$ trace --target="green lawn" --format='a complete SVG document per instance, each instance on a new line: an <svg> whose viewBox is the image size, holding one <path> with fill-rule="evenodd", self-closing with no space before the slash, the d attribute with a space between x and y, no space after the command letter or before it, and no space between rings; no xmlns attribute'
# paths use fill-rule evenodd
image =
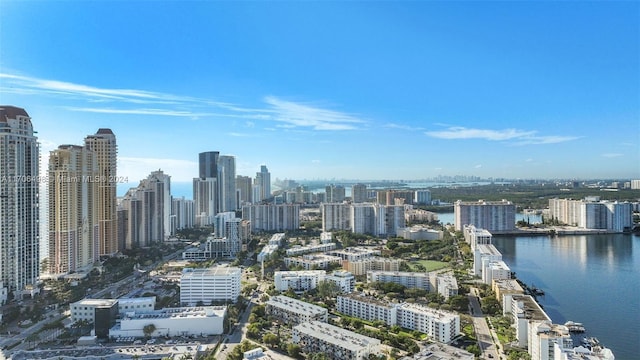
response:
<svg viewBox="0 0 640 360"><path fill-rule="evenodd" d="M429 272L445 268L449 266L449 264L445 262L443 262L432 260L420 260L416 261L413 261L408 264L413 268L412 264L420 264L425 267L427 272Z"/></svg>

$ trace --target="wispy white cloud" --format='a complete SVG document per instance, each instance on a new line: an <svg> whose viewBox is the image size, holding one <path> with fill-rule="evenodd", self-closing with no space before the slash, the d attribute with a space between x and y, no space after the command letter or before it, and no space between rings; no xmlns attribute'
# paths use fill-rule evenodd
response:
<svg viewBox="0 0 640 360"><path fill-rule="evenodd" d="M601 155L602 157L611 158L621 157L625 155L621 153L605 153Z"/></svg>
<svg viewBox="0 0 640 360"><path fill-rule="evenodd" d="M493 130L483 129L477 129L461 127L449 127L448 129L440 131L428 131L424 133L430 136L445 139L481 139L493 141L499 141L535 135L535 131L525 131L514 129Z"/></svg>
<svg viewBox="0 0 640 360"><path fill-rule="evenodd" d="M479 164L477 166L476 164L474 168L478 169L483 167L481 166L483 165Z"/></svg>
<svg viewBox="0 0 640 360"><path fill-rule="evenodd" d="M244 133L232 132L227 134L230 136L235 137L243 137L247 138L252 137L260 137L260 135L256 134Z"/></svg>
<svg viewBox="0 0 640 360"><path fill-rule="evenodd" d="M531 136L529 137L525 137L520 141L516 143L516 145L543 144L550 144L559 143L576 140L582 137L577 136Z"/></svg>
<svg viewBox="0 0 640 360"><path fill-rule="evenodd" d="M432 137L444 139L479 139L491 141L515 141L514 145L543 144L547 144L558 143L575 140L581 138L576 136L558 136L554 135L548 136L539 136L535 130L505 129L500 130L468 128L464 127L454 126L444 130L436 131L427 131L425 134Z"/></svg>
<svg viewBox="0 0 640 360"><path fill-rule="evenodd" d="M203 117L225 117L245 120L245 127L255 127L255 121L276 122L275 128L288 129L329 130L352 130L367 124L364 120L354 115L320 107L312 104L287 101L274 96L268 96L262 99L264 106L246 106L208 99L135 89L119 88L103 88L69 82L5 73L0 73L0 91L32 95L48 95L61 96L75 102L73 106L62 106L71 111L110 114L143 115L185 117L196 119ZM83 101L91 106L76 105L77 101ZM140 108L132 108L132 104L140 105ZM103 106L92 106L99 103Z"/></svg>
<svg viewBox="0 0 640 360"><path fill-rule="evenodd" d="M284 123L278 127L288 128L299 127L306 128L310 128L314 130L353 130L366 123L365 121L353 115L332 110L322 108L303 103L298 103L282 100L273 96L268 96L263 99L270 106L273 111L272 120Z"/></svg>
<svg viewBox="0 0 640 360"><path fill-rule="evenodd" d="M125 109L103 108L70 107L64 107L68 110L82 112L117 114L140 115L168 116L179 117L192 117L210 116L215 114L209 113L194 113L190 111L184 111L165 109Z"/></svg>
<svg viewBox="0 0 640 360"><path fill-rule="evenodd" d="M388 123L384 125L382 125L386 128L392 128L410 131L421 131L426 130L422 127L415 127L407 125L392 123Z"/></svg>

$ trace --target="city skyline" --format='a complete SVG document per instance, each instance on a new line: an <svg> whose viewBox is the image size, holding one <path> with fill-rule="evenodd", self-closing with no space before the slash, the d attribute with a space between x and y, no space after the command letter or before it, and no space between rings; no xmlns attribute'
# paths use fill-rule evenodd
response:
<svg viewBox="0 0 640 360"><path fill-rule="evenodd" d="M441 2L359 3L191 3L187 6L170 2L136 3L1 3L3 55L0 59L0 103L27 109L41 145L41 157L44 167L50 151L64 144L75 144L97 128L111 128L118 139L118 176L130 181L117 189L120 195L160 168L171 177L173 183L190 183L198 174L198 153L214 150L236 157L236 174L252 176L265 164L274 179L422 179L445 175L471 175L486 178L611 178L630 179L640 177L640 62L639 4L630 2L600 3L447 3Z"/></svg>

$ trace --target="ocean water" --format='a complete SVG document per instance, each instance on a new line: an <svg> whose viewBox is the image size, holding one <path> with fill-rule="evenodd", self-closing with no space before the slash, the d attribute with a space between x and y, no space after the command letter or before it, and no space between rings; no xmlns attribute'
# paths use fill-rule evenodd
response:
<svg viewBox="0 0 640 360"><path fill-rule="evenodd" d="M609 235L578 235L551 237L543 236L493 237L493 243L503 255L503 259L523 282L529 285L533 285L545 291L545 295L538 298L541 305L554 322L562 324L569 320L583 323L587 331L584 335L597 337L603 345L611 349L618 360L633 360L640 359L640 236L628 234L613 234Z"/></svg>

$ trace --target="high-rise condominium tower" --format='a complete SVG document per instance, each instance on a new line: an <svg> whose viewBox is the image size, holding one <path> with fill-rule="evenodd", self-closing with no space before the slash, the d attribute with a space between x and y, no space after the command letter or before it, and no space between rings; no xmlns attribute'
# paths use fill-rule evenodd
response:
<svg viewBox="0 0 640 360"><path fill-rule="evenodd" d="M0 276L2 283L0 287L6 288L17 293L22 293L34 289L39 273L39 226L38 222L39 204L39 145L35 136L30 117L24 109L12 106L0 106Z"/></svg>
<svg viewBox="0 0 640 360"><path fill-rule="evenodd" d="M207 226L213 224L213 220L215 216L219 211L218 182L218 168L219 152L212 151L199 153L199 176L193 179L193 197L195 205L195 220L197 226Z"/></svg>
<svg viewBox="0 0 640 360"><path fill-rule="evenodd" d="M99 182L95 182L99 177L96 153L84 147L75 145L62 145L50 152L48 170L48 205L49 209L48 234L48 265L44 272L56 277L78 271L90 269L99 258L99 245L100 225L98 220L99 202Z"/></svg>
<svg viewBox="0 0 640 360"><path fill-rule="evenodd" d="M117 178L116 167L117 169L117 151L116 138L111 129L100 128L95 135L90 135L85 138L85 147L95 152L97 157L98 171L99 176L97 180L98 192L98 219L100 226L100 242L99 247L100 255L114 255L118 250L117 213L117 200L116 196Z"/></svg>
<svg viewBox="0 0 640 360"><path fill-rule="evenodd" d="M218 168L219 152L215 151L211 151L209 152L204 152L199 154L199 178L203 179L208 178L216 178L218 173Z"/></svg>
<svg viewBox="0 0 640 360"><path fill-rule="evenodd" d="M267 199L271 197L271 185L270 174L266 166L262 164L260 172L256 173L255 185L258 189L259 198L253 201L261 201Z"/></svg>
<svg viewBox="0 0 640 360"><path fill-rule="evenodd" d="M235 157L223 155L219 157L218 166L218 181L219 197L218 195L219 203L218 212L225 212L236 211L238 207L237 205L236 188L236 174Z"/></svg>
<svg viewBox="0 0 640 360"><path fill-rule="evenodd" d="M123 218L122 224L125 228L123 232L125 248L129 249L148 246L152 244L169 238L171 234L171 208L172 204L170 194L170 176L160 170L152 172L146 179L141 181L138 187L129 189L120 203Z"/></svg>

